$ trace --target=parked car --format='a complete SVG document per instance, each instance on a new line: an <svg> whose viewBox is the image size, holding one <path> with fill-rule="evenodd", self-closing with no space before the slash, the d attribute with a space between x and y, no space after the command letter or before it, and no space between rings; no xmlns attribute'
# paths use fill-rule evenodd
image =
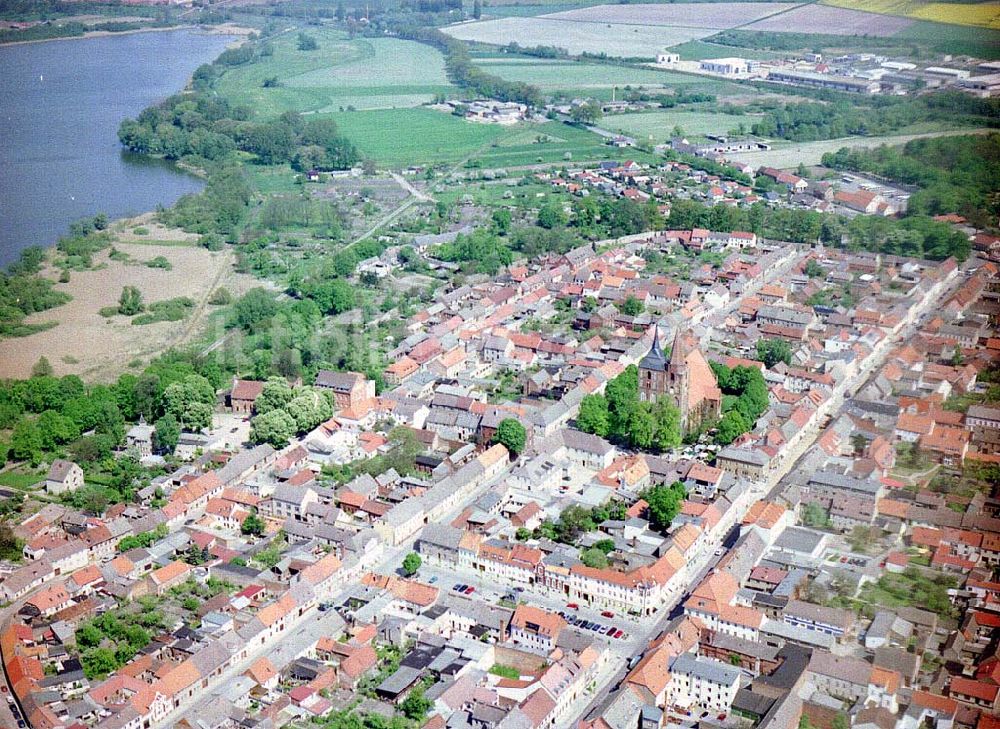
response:
<svg viewBox="0 0 1000 729"><path fill-rule="evenodd" d="M623 631L619 629L616 629L613 635L614 638L619 639L620 639L625 635Z"/></svg>
<svg viewBox="0 0 1000 729"><path fill-rule="evenodd" d="M569 609L574 610L579 610L579 605L575 603L569 603L565 606Z"/></svg>
<svg viewBox="0 0 1000 729"><path fill-rule="evenodd" d="M615 616L614 612L605 610L607 611L605 611L600 612L602 616L608 618L612 618Z"/></svg>
<svg viewBox="0 0 1000 729"><path fill-rule="evenodd" d="M462 584L455 584L452 589L455 591L460 592L464 592L464 591L467 586L468 585Z"/></svg>
<svg viewBox="0 0 1000 729"><path fill-rule="evenodd" d="M465 588L464 593L468 595L470 595L475 592L475 587L474 587L470 585Z"/></svg>
<svg viewBox="0 0 1000 729"><path fill-rule="evenodd" d="M614 626L610 626L606 631L604 631L606 635L611 636L615 633L616 629Z"/></svg>

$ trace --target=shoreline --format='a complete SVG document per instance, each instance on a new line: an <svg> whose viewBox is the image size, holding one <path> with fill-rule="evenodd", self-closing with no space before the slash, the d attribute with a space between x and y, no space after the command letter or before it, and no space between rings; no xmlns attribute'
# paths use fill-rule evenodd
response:
<svg viewBox="0 0 1000 729"><path fill-rule="evenodd" d="M227 48L235 47L243 43L250 33L257 32L253 28L228 24L212 26L188 25L159 28L142 28L125 31L96 31L88 32L81 36L67 36L44 39L0 43L0 49L6 47L58 41L80 40L154 32L169 32L183 30L195 31L205 35L231 36L233 40L227 44ZM203 170L177 161L172 164L176 171L199 178L203 183L207 176ZM109 227L153 214L155 210L145 210L132 215L126 215L109 221ZM47 262L55 252L60 238L65 232L52 241L38 246L44 250ZM192 81L190 75L181 90L187 89ZM0 267L6 269L7 263ZM17 256L11 263L17 262Z"/></svg>
<svg viewBox="0 0 1000 729"><path fill-rule="evenodd" d="M63 41L80 40L128 35L152 32L169 32L181 30L198 31L207 35L229 35L243 39L251 33L256 32L255 29L228 24L213 26L208 26L196 24L161 27L146 27L121 31L95 30L86 32L81 35L58 36L50 38L0 42L0 48L15 46Z"/></svg>

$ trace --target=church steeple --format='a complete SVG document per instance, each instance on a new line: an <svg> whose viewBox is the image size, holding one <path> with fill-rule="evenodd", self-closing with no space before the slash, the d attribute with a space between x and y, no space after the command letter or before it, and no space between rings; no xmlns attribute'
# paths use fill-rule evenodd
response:
<svg viewBox="0 0 1000 729"><path fill-rule="evenodd" d="M640 362L640 368L661 371L665 369L667 364L667 360L660 343L658 331L658 325L653 324L653 342L650 350Z"/></svg>

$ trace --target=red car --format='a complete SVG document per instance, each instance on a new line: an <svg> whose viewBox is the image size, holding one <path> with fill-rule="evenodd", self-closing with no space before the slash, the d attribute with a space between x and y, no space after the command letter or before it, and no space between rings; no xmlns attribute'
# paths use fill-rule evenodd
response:
<svg viewBox="0 0 1000 729"><path fill-rule="evenodd" d="M475 592L475 587L473 586L469 586L464 590L464 594L468 594L467 595L471 594Z"/></svg>
<svg viewBox="0 0 1000 729"><path fill-rule="evenodd" d="M575 610L579 610L579 605L575 603L569 603L565 606L569 609Z"/></svg>
<svg viewBox="0 0 1000 729"><path fill-rule="evenodd" d="M602 611L601 615L604 617L609 618L613 618L615 614L611 611Z"/></svg>
<svg viewBox="0 0 1000 729"><path fill-rule="evenodd" d="M614 638L619 639L623 637L624 633L622 630L619 629L614 632L613 636Z"/></svg>

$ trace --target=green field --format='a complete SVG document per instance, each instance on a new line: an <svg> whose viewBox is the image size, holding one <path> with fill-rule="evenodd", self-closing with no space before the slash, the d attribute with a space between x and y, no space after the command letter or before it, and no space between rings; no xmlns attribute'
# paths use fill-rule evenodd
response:
<svg viewBox="0 0 1000 729"><path fill-rule="evenodd" d="M360 150L364 156L380 163L398 167L414 164L435 164L459 161L476 150L504 136L510 130L494 125L472 123L451 115L431 109L419 108L414 109L379 110L338 113L333 115L340 129Z"/></svg>
<svg viewBox="0 0 1000 729"><path fill-rule="evenodd" d="M655 143L665 142L671 135L675 126L681 126L686 136L699 136L707 134L725 134L742 123L748 132L756 117L753 115L735 115L715 113L676 111L675 110L604 116L599 124L602 128L635 137L640 142L651 141Z"/></svg>
<svg viewBox="0 0 1000 729"><path fill-rule="evenodd" d="M332 115L341 130L361 151L364 156L378 163L394 167L422 164L454 164L474 156L482 168L505 167L565 161L567 152L573 161L606 157L612 151L599 136L586 130L555 122L508 127L470 122L433 109L419 108L346 112Z"/></svg>
<svg viewBox="0 0 1000 729"><path fill-rule="evenodd" d="M705 79L692 75L646 68L640 68L614 65L524 58L482 60L477 64L486 71L508 80L527 83L540 87L543 91L610 89L615 86L622 87L628 85L652 88L705 83Z"/></svg>
<svg viewBox="0 0 1000 729"><path fill-rule="evenodd" d="M0 486L4 486L24 491L44 480L44 475L25 473L18 471L7 471L0 474Z"/></svg>
<svg viewBox="0 0 1000 729"><path fill-rule="evenodd" d="M669 50L680 54L682 60L700 60L732 56L734 47L709 42L704 40L694 40L671 47ZM767 60L784 57L786 54L754 49L740 49L739 57L760 60Z"/></svg>
<svg viewBox="0 0 1000 729"><path fill-rule="evenodd" d="M348 40L342 33L324 29L309 29L307 33L317 39L320 48L315 51L298 51L296 34L287 34L273 41L274 54L257 62L228 70L217 83L218 92L233 103L249 105L259 116L276 116L285 111L326 113L353 107L357 109L378 109L416 106L431 100L435 94L454 90L446 78L442 56L436 49L415 42L386 38ZM277 77L280 87L263 88L264 80Z"/></svg>
<svg viewBox="0 0 1000 729"><path fill-rule="evenodd" d="M478 157L484 168L505 168L550 163L591 161L616 156L618 152L606 145L604 139L584 129L557 122L549 122L544 124L521 127L508 130L508 134L494 146L486 150Z"/></svg>

